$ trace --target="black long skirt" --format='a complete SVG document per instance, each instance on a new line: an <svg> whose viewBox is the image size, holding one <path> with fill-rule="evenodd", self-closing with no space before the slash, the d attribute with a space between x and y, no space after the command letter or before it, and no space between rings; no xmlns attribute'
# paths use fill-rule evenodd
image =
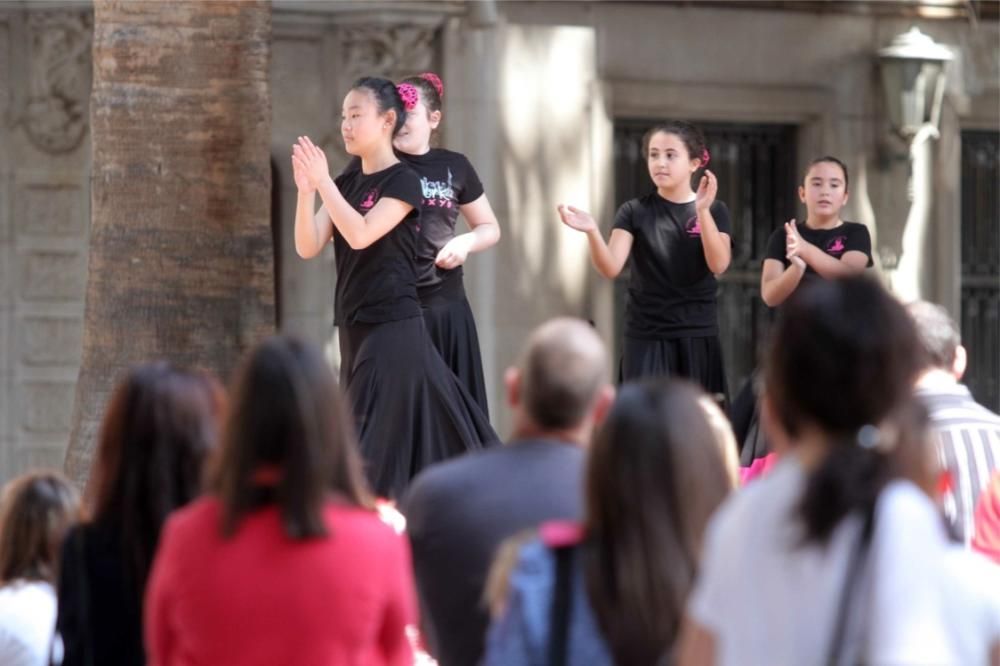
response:
<svg viewBox="0 0 1000 666"><path fill-rule="evenodd" d="M734 398L729 414L734 433L740 452L740 466L745 467L751 466L755 460L766 457L770 452L770 446L760 422L760 400L754 385L760 382L759 371L755 371Z"/></svg>
<svg viewBox="0 0 1000 666"><path fill-rule="evenodd" d="M374 491L380 496L396 499L402 495L412 478L426 466L497 442L498 437L477 404L446 365L430 342L421 316L386 323L342 326L339 330L341 354L341 383L351 403L367 475Z"/></svg>
<svg viewBox="0 0 1000 666"><path fill-rule="evenodd" d="M645 339L625 337L623 341L623 349L619 375L619 380L623 382L652 377L681 377L698 384L722 406L728 405L728 395L721 346L718 336L707 336L666 339Z"/></svg>
<svg viewBox="0 0 1000 666"><path fill-rule="evenodd" d="M473 313L466 297L461 279L452 278L445 284L431 292L421 291L420 295L424 320L429 337L442 358L476 402L484 415L489 416L488 405L479 341Z"/></svg>

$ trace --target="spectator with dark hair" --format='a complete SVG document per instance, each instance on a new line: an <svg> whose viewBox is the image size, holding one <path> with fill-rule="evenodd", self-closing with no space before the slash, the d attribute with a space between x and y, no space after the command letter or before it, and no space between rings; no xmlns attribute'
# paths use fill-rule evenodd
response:
<svg viewBox="0 0 1000 666"><path fill-rule="evenodd" d="M933 459L923 411L911 394L919 370L920 342L906 309L875 282L859 276L804 286L784 303L765 362L765 393L761 408L762 422L783 458L770 473L725 502L708 527L700 576L693 592L681 646L681 664L984 664L1000 645L1000 578L978 571L975 582L966 576L961 558L975 557L951 547L940 510L933 501Z"/></svg>
<svg viewBox="0 0 1000 666"><path fill-rule="evenodd" d="M194 499L200 493L203 462L215 443L223 405L222 390L217 381L206 374L183 371L161 362L134 367L115 389L103 419L87 492L89 520L68 533L63 546L59 582L58 630L65 645L65 665L113 664L123 666L146 663L142 637L142 599L161 529L169 513Z"/></svg>
<svg viewBox="0 0 1000 666"><path fill-rule="evenodd" d="M150 660L157 666L197 664L227 665L326 664L404 665L412 663L413 654L406 635L406 626L415 624L415 595L406 540L378 518L362 469L349 413L320 350L290 338L275 337L258 345L243 363L232 391L232 408L224 432L221 453L210 477L211 494L178 512L167 523L152 572L146 602L145 629Z"/></svg>
<svg viewBox="0 0 1000 666"><path fill-rule="evenodd" d="M542 526L539 537L522 546L506 590L494 589L493 605L502 604L503 610L491 628L485 664L498 666L551 663L552 645L559 645L563 664L670 664L686 600L695 579L705 528L710 516L736 484L735 445L731 433L717 425L722 413L701 391L686 382L660 379L625 385L592 442L586 476L586 514L581 524L549 523Z"/></svg>
<svg viewBox="0 0 1000 666"><path fill-rule="evenodd" d="M0 504L0 664L7 666L48 666L54 633L57 606L54 586L57 579L59 549L67 529L79 519L79 497L72 485L60 474L53 472L34 472L14 479L5 486Z"/></svg>
<svg viewBox="0 0 1000 666"><path fill-rule="evenodd" d="M916 394L929 409L931 422L938 435L938 453L941 465L949 479L942 498L945 514L957 537L968 545L975 536L973 515L981 494L1000 467L1000 417L976 402L967 387L960 383L968 362L966 351L961 342L958 326L942 306L919 300L906 306L916 326L922 349L923 368L916 382Z"/></svg>
<svg viewBox="0 0 1000 666"><path fill-rule="evenodd" d="M607 378L607 356L603 343L591 327L579 320L557 319L544 324L530 336L518 366L507 370L505 377L507 399L515 414L513 439L505 445L433 466L417 477L403 504L412 546L418 590L425 621L424 627L431 651L442 666L463 666L480 661L489 619L482 599L488 571L498 547L506 538L550 520L579 520L583 514L583 475L586 447L592 430L612 402L613 390Z"/></svg>

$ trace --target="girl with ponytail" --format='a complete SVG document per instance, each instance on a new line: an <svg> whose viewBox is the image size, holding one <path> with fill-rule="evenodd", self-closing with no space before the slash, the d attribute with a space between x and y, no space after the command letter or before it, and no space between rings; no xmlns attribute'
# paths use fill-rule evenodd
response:
<svg viewBox="0 0 1000 666"><path fill-rule="evenodd" d="M987 664L990 644L1000 640L1000 574L970 583L968 568L957 561L948 536L941 511L932 499L934 471L926 415L913 399L912 386L919 369L919 340L905 308L873 280L858 276L802 286L783 304L765 363L765 391L760 418L781 460L770 473L725 502L708 526L700 576L690 602L681 647L681 664Z"/></svg>

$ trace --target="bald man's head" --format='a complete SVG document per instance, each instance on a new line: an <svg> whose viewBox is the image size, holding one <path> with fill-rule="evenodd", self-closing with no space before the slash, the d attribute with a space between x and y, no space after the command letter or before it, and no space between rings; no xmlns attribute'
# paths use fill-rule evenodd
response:
<svg viewBox="0 0 1000 666"><path fill-rule="evenodd" d="M607 383L605 375L607 356L603 342L591 326L579 319L561 318L548 321L530 335L519 364L520 384L520 402L526 414L537 426L548 429L564 429L579 426L586 418L600 391Z"/></svg>

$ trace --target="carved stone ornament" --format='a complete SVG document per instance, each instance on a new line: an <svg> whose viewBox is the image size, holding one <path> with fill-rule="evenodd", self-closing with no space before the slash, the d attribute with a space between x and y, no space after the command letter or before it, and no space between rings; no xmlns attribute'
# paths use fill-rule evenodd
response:
<svg viewBox="0 0 1000 666"><path fill-rule="evenodd" d="M23 126L32 143L39 149L51 154L71 152L78 147L88 128L88 108L92 77L91 50L93 35L92 16L90 12L68 11L30 11L15 24L14 73L15 79L11 126Z"/></svg>
<svg viewBox="0 0 1000 666"><path fill-rule="evenodd" d="M434 66L437 30L436 26L406 25L374 25L343 27L339 32L348 83L361 76L370 75L383 76L394 80L414 73L429 70Z"/></svg>

